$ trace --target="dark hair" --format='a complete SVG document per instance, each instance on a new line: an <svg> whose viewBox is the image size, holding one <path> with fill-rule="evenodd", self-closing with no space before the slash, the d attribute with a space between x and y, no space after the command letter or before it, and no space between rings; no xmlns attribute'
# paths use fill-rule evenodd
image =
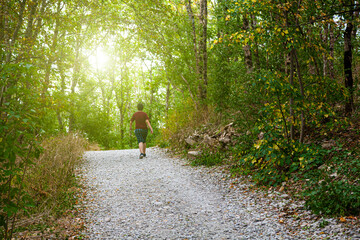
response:
<svg viewBox="0 0 360 240"><path fill-rule="evenodd" d="M144 105L143 103L142 103L138 103L137 108L137 109L141 111L142 109L143 111Z"/></svg>

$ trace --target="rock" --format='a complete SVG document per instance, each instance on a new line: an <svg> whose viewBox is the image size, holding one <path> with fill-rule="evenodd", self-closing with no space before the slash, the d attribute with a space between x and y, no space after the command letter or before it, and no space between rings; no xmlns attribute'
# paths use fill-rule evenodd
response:
<svg viewBox="0 0 360 240"><path fill-rule="evenodd" d="M262 132L261 131L258 135L259 140L262 140L264 137L264 133Z"/></svg>
<svg viewBox="0 0 360 240"><path fill-rule="evenodd" d="M190 137L189 137L185 139L185 142L191 146L194 146L197 142Z"/></svg>
<svg viewBox="0 0 360 240"><path fill-rule="evenodd" d="M231 140L230 136L226 135L223 134L219 139L219 143L220 142L224 144L227 144L231 142Z"/></svg>
<svg viewBox="0 0 360 240"><path fill-rule="evenodd" d="M164 204L162 203L164 202L154 202L154 205L158 207Z"/></svg>
<svg viewBox="0 0 360 240"><path fill-rule="evenodd" d="M201 152L199 151L189 151L188 153L188 157L191 158L195 158L200 156L201 154Z"/></svg>
<svg viewBox="0 0 360 240"><path fill-rule="evenodd" d="M289 195L288 194L284 194L279 197L287 199L289 198Z"/></svg>
<svg viewBox="0 0 360 240"><path fill-rule="evenodd" d="M335 140L332 139L328 141L325 141L321 144L322 148L327 149L331 149L331 148L336 146L336 144Z"/></svg>
<svg viewBox="0 0 360 240"><path fill-rule="evenodd" d="M231 123L229 124L224 127L224 131L228 131L229 132L231 130L233 130L232 125L233 127L233 123Z"/></svg>
<svg viewBox="0 0 360 240"><path fill-rule="evenodd" d="M204 143L209 146L212 147L216 145L216 140L210 137L209 135L205 134L204 136L203 143Z"/></svg>
<svg viewBox="0 0 360 240"><path fill-rule="evenodd" d="M324 164L319 167L318 168L319 170L323 170L327 168L329 168Z"/></svg>

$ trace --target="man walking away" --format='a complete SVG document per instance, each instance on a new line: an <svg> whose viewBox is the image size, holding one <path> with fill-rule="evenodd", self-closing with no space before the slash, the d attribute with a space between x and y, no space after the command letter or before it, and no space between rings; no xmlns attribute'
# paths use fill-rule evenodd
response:
<svg viewBox="0 0 360 240"><path fill-rule="evenodd" d="M135 130L134 132L139 144L140 156L139 158L141 159L146 156L146 140L148 133L148 127L153 134L153 130L150 123L148 115L144 112L142 111L144 107L145 106L141 103L140 102L137 106L138 111L134 113L130 121L130 133L131 135L133 122L135 119Z"/></svg>

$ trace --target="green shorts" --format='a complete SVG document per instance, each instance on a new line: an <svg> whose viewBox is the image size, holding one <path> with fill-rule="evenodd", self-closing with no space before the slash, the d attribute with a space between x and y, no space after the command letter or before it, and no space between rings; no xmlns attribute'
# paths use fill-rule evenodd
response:
<svg viewBox="0 0 360 240"><path fill-rule="evenodd" d="M136 138L137 138L139 144L141 142L146 143L146 139L148 134L148 130L146 129L135 129L134 133L135 133Z"/></svg>

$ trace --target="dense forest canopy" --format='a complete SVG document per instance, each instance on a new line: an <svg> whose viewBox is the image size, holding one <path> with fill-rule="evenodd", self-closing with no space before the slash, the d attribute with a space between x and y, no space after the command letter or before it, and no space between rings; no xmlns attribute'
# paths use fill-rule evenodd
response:
<svg viewBox="0 0 360 240"><path fill-rule="evenodd" d="M1 183L8 182L9 170L20 177L27 161L15 161L16 158L27 159L38 155L39 142L42 138L60 133L77 131L85 137L107 149L119 149L135 147L135 140L129 134L129 121L139 101L145 103L145 111L149 114L155 133L150 139L150 144L177 145L186 131L209 121L225 123L233 120L241 131L249 131L253 137L246 146L252 146L265 151L256 159L273 159L275 155L280 157L270 166L287 166L277 168L281 180L287 178L286 172L293 166L294 160L300 167L315 161L315 152L310 154L308 160L301 157L295 159L293 153L303 154L299 149L307 149L314 135L325 137L333 131L349 126L350 117L357 116L359 105L359 2L355 0L297 0L242 0L144 0L140 1L120 0L104 0L100 1L84 0L1 0L0 11L0 102L1 116L0 137ZM254 156L246 156L250 149L243 149L244 159L262 164L260 160L253 161ZM255 139L259 132L266 133L265 139Z"/></svg>
<svg viewBox="0 0 360 240"><path fill-rule="evenodd" d="M80 130L85 136L107 148L120 148L129 147L130 141L127 136L129 118L137 102L141 101L145 103L156 129L164 125L169 114L179 114L188 107L199 110L212 106L218 109L241 110L245 115L251 115L266 103L268 113L281 124L288 138L304 140L305 128L310 125L316 125L324 115L329 116L338 108L344 107L347 114L355 111L356 95L358 49L357 32L359 6L356 1L152 1L25 1L4 1L1 7L1 41L2 81L1 104L5 118L14 119L7 124L21 124L24 130L31 125L42 135L65 131Z"/></svg>

